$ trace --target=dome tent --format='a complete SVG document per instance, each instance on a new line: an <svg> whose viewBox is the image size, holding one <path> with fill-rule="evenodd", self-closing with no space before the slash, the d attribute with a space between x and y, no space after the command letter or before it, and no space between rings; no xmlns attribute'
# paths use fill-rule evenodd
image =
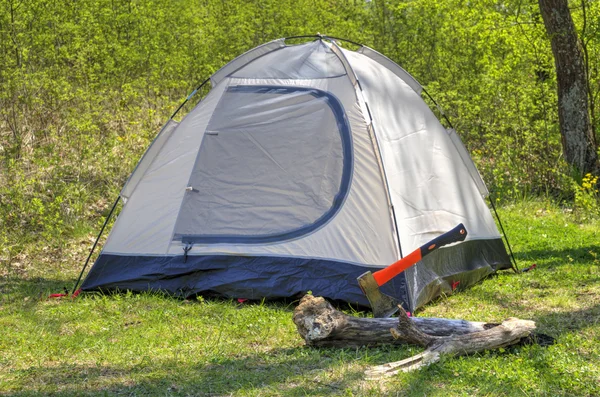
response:
<svg viewBox="0 0 600 397"><path fill-rule="evenodd" d="M124 205L99 256L82 285L82 290L159 290L183 297L209 292L229 297L254 299L288 297L311 290L313 294L368 306L355 278L366 271L383 268L461 222L469 229L466 241L439 249L382 287L383 292L398 298L411 311L444 292L451 292L458 281L463 288L498 270L510 267L510 261L485 199L489 192L454 129L445 129L421 97L423 87L396 63L364 45L354 52L340 47L334 38L316 36L313 41L289 46L284 39L274 40L240 55L210 77L211 91L178 123L171 117L148 149L120 193Z"/></svg>

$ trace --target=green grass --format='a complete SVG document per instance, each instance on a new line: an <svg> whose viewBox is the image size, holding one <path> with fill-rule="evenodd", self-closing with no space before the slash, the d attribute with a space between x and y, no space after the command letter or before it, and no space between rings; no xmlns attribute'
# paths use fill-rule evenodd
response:
<svg viewBox="0 0 600 397"><path fill-rule="evenodd" d="M536 320L539 331L557 338L555 345L544 347L535 345L515 347L457 358L448 358L416 373L402 374L384 381L366 381L362 374L367 366L401 359L420 352L416 347L361 349L314 349L304 347L291 319L295 302L239 304L228 300L204 300L185 302L155 294L83 295L74 300L47 300L46 295L73 284L89 245L89 236L66 243L60 248L32 247L17 256L16 260L0 267L0 395L188 395L211 396L239 395L260 396L350 395L507 396L591 396L600 395L600 222L589 220L580 225L576 216L555 206L539 202L527 202L502 208L501 213L520 267L537 264L537 269L521 274L503 272L471 288L428 305L418 315L496 322L510 316Z"/></svg>

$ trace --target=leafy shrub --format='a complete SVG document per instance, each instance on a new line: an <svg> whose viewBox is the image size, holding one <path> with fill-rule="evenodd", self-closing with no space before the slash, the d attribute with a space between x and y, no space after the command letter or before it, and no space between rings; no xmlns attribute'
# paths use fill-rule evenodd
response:
<svg viewBox="0 0 600 397"><path fill-rule="evenodd" d="M589 217L597 217L600 213L600 208L599 203L600 197L598 187L598 177L588 173L582 178L581 185L573 181L574 189L574 206L580 219L584 220Z"/></svg>

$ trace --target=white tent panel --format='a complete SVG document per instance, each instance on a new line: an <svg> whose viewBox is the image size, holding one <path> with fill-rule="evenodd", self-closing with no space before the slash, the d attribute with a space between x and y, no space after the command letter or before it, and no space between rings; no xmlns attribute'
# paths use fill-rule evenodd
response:
<svg viewBox="0 0 600 397"><path fill-rule="evenodd" d="M395 74L377 62L353 52L344 51L358 77L365 94L374 122L390 187L391 199L395 209L403 253L408 253L440 234L463 222L469 231L469 240L499 237L492 217L470 174L445 129L417 93Z"/></svg>
<svg viewBox="0 0 600 397"><path fill-rule="evenodd" d="M366 56L372 59L388 69L395 74L407 84L416 92L419 94L423 91L423 89L420 83L401 67L387 57L376 51L366 46L362 46L357 52Z"/></svg>
<svg viewBox="0 0 600 397"><path fill-rule="evenodd" d="M258 58L249 63L242 68L231 75L232 77L241 78L266 78L289 79L315 79L339 77L345 75L346 71L339 58L330 50L328 45L322 41L317 40L305 44L290 46L272 52Z"/></svg>
<svg viewBox="0 0 600 397"><path fill-rule="evenodd" d="M453 143L463 162L468 169L471 176L473 180L476 184L479 190L480 194L484 197L489 196L489 191L487 187L468 152L462 141L454 129L448 129L448 133Z"/></svg>
<svg viewBox="0 0 600 397"><path fill-rule="evenodd" d="M238 78L232 77L228 79L228 86L241 85L257 85L268 86L301 87L314 88L323 91L332 93L341 103L345 109L352 108L356 101L355 91L353 87L349 82L346 75L334 78L308 79L286 79L264 78Z"/></svg>
<svg viewBox="0 0 600 397"><path fill-rule="evenodd" d="M355 74L350 65L341 48L333 41L330 48L333 53L338 57L347 73L352 85L356 87L357 83L357 79Z"/></svg>
<svg viewBox="0 0 600 397"><path fill-rule="evenodd" d="M224 86L213 89L201 103L187 116L173 132L141 179L118 217L104 248L104 252L135 254L143 253L149 255L165 254L168 249L180 206L202 137L212 114L224 90Z"/></svg>
<svg viewBox="0 0 600 397"><path fill-rule="evenodd" d="M221 254L232 255L239 254L253 256L282 256L329 259L369 266L381 267L393 263L398 257L394 240L394 231L387 204L385 193L364 120L359 107L356 103L352 108L346 110L352 131L353 139L354 166L352 184L345 202L337 215L328 223L317 231L297 239L267 244L195 244L188 255L209 254ZM169 253L175 255L181 255L182 249L181 244L173 243Z"/></svg>

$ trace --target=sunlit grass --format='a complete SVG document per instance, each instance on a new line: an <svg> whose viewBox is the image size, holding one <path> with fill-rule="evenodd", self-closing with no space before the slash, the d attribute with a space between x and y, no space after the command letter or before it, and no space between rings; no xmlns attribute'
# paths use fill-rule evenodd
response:
<svg viewBox="0 0 600 397"><path fill-rule="evenodd" d="M485 396L542 395L587 396L600 394L600 298L599 243L600 225L594 220L581 225L575 216L555 206L541 202L527 202L500 209L520 267L524 269L536 263L536 269L520 274L506 271L485 280L472 288L432 303L419 312L418 316L434 316L482 321L498 321L511 316L536 320L538 331L557 338L553 346L520 346L458 358L448 358L419 372L399 375L384 381L366 381L362 375L367 366L403 359L422 350L416 347L386 347L371 349L314 349L304 347L291 319L295 302L257 302L241 304L234 300L202 299L182 302L156 293L103 295L85 294L76 299L48 300L47 295L72 285L78 274L80 263L64 259L85 256L80 239L66 245L59 256L46 260L45 251L32 249L21 270L8 269L0 280L0 395L188 395L211 396L234 395L262 396L347 395L481 395Z"/></svg>

